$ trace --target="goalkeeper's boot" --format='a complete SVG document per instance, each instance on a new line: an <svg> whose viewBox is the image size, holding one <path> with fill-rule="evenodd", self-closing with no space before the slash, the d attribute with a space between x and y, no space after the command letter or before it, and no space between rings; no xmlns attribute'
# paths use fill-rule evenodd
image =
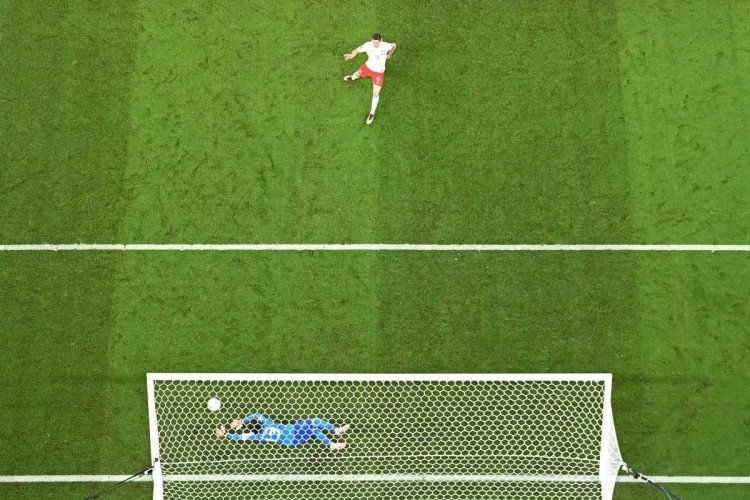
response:
<svg viewBox="0 0 750 500"><path fill-rule="evenodd" d="M373 123L374 117L375 115L372 113L370 113L367 118L366 120L366 124L369 125Z"/></svg>
<svg viewBox="0 0 750 500"><path fill-rule="evenodd" d="M334 430L334 434L338 436L339 435L341 435L348 431L350 429L350 425L348 424L338 427Z"/></svg>
<svg viewBox="0 0 750 500"><path fill-rule="evenodd" d="M331 450L342 450L346 448L347 444L344 442L331 442L329 446Z"/></svg>

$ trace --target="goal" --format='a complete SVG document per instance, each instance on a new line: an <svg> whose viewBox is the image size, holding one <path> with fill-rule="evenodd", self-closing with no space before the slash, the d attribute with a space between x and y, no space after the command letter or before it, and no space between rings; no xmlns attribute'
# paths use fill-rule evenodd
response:
<svg viewBox="0 0 750 500"><path fill-rule="evenodd" d="M608 374L151 374L147 377L154 499L307 499L356 500L373 498L396 499L514 499L559 498L611 499L621 460L611 409L612 375Z"/></svg>

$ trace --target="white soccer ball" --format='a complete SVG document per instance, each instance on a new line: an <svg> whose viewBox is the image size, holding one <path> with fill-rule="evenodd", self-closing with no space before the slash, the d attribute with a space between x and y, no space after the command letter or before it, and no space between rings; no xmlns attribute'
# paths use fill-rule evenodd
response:
<svg viewBox="0 0 750 500"><path fill-rule="evenodd" d="M210 399L209 399L207 403L207 406L210 411L215 412L220 410L221 406L221 402L218 398L214 397Z"/></svg>

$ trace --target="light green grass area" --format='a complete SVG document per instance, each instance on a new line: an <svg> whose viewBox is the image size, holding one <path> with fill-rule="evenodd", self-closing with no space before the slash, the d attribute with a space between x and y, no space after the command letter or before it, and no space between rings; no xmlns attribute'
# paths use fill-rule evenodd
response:
<svg viewBox="0 0 750 500"><path fill-rule="evenodd" d="M4 2L0 12L0 242L265 243L750 243L750 1L522 1L382 2L377 7L357 1L91 2L71 3ZM0 429L0 474L124 474L143 467L149 460L144 378L147 372L613 372L615 419L625 460L653 475L746 475L745 457L750 456L750 346L748 342L750 261L746 254L507 253L96 253L0 253L0 414L9 424ZM363 62L340 59L377 29L400 46L389 67L374 126L363 125L370 103L370 82L343 83L340 78ZM26 498L80 498L97 485L0 485L0 496ZM684 498L741 498L750 496L748 486L671 485ZM617 498L653 498L643 486L619 485ZM149 496L149 484L126 488L129 497Z"/></svg>

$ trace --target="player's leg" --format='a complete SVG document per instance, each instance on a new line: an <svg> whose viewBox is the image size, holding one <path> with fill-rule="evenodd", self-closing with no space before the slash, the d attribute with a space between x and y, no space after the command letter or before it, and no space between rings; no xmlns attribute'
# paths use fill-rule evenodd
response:
<svg viewBox="0 0 750 500"><path fill-rule="evenodd" d="M374 119L376 109L379 102L379 97L382 86L380 85L373 84L373 95L371 103L371 109L366 122L368 125L372 123Z"/></svg>
<svg viewBox="0 0 750 500"><path fill-rule="evenodd" d="M330 446L331 442L331 440L324 434L322 430L315 426L313 426L310 430L314 436L326 446Z"/></svg>
<svg viewBox="0 0 750 500"><path fill-rule="evenodd" d="M319 429L324 430L332 432L336 435L341 435L350 429L350 425L336 426L325 419L315 418L311 422Z"/></svg>
<svg viewBox="0 0 750 500"><path fill-rule="evenodd" d="M306 426L306 421L302 420L289 424L285 424L282 428L282 433L278 442L278 443L288 447L292 447L306 443L312 436L312 434L309 430L309 424Z"/></svg>
<svg viewBox="0 0 750 500"><path fill-rule="evenodd" d="M308 419L304 421L304 425L305 429L304 434L309 433L316 438L323 444L333 450L341 450L347 447L346 442L334 442L324 434L323 430L331 431L336 429L334 425L323 419L319 419Z"/></svg>
<svg viewBox="0 0 750 500"><path fill-rule="evenodd" d="M329 439L318 427L313 427L312 431L315 437L322 443L326 446L333 450L341 450L347 447L347 444L344 442L334 442Z"/></svg>
<svg viewBox="0 0 750 500"><path fill-rule="evenodd" d="M312 419L305 419L294 422L293 424L289 424L290 429L289 436L289 443L293 446L304 444L314 437L314 425Z"/></svg>
<svg viewBox="0 0 750 500"><path fill-rule="evenodd" d="M343 434L349 430L350 429L350 425L348 424L344 424L346 425L339 426L334 430L334 434L338 436Z"/></svg>
<svg viewBox="0 0 750 500"><path fill-rule="evenodd" d="M353 81L359 79L362 75L361 70L358 69L358 70L351 75L348 75L344 77L345 82L346 81Z"/></svg>
<svg viewBox="0 0 750 500"><path fill-rule="evenodd" d="M333 450L340 450L346 448L346 443L342 442L334 442L324 434L324 433L314 422L320 419L314 419L314 421L310 424L308 428L309 432L323 444ZM328 424L323 427L328 427L333 428L333 425L325 421L321 421L321 426L323 426L323 423Z"/></svg>
<svg viewBox="0 0 750 500"><path fill-rule="evenodd" d="M333 431L335 428L335 426L327 420L319 418L314 418L310 420L314 426L321 430Z"/></svg>

